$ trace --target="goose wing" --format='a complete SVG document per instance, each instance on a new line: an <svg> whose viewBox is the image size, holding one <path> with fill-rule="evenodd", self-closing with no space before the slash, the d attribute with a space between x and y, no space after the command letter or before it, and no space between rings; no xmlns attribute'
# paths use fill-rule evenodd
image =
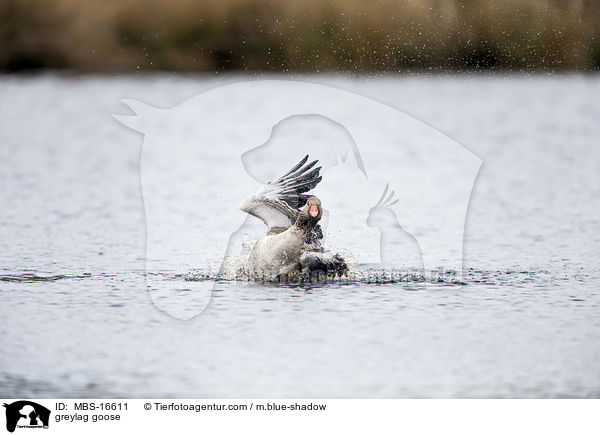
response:
<svg viewBox="0 0 600 435"><path fill-rule="evenodd" d="M307 163L310 156L306 155L300 162L279 178L268 183L252 196L246 199L241 206L241 210L260 219L267 225L269 233L277 233L289 228L296 220L298 213L298 209L304 206L310 196L306 194L318 184L322 178L319 173L322 167L315 167L317 160Z"/></svg>

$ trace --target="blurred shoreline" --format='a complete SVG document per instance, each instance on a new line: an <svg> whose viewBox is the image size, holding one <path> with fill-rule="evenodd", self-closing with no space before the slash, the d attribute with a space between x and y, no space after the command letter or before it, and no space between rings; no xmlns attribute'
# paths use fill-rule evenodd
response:
<svg viewBox="0 0 600 435"><path fill-rule="evenodd" d="M330 71L312 72L242 71L235 70L227 71L172 71L166 70L116 71L96 71L69 69L36 68L11 72L0 71L0 79L20 79L47 77L59 79L92 79L96 77L100 79L121 79L168 78L208 80L213 79L227 80L240 78L245 81L258 80L290 80L309 81L313 78L318 81L325 79L350 79L361 80L399 79L417 77L434 78L481 78L528 79L572 77L576 76L594 78L600 76L600 70L560 70L554 71L532 70L487 70L483 69L470 71L455 70L415 71L409 71L403 70L396 72L385 71L381 72L364 72Z"/></svg>
<svg viewBox="0 0 600 435"><path fill-rule="evenodd" d="M216 2L185 0L159 0L149 3L142 0L86 0L0 0L0 72L9 73L51 69L82 73L129 73L159 71L194 72L257 72L290 73L342 72L351 74L484 71L551 72L600 70L600 2L589 0L419 0L380 0L368 3L356 0L290 0L275 2L256 0L224 0Z"/></svg>

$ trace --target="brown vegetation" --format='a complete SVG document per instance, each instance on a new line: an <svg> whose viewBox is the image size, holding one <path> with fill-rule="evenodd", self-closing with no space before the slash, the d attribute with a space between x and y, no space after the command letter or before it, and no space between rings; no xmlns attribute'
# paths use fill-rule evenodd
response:
<svg viewBox="0 0 600 435"><path fill-rule="evenodd" d="M211 71L229 70L378 72L383 71L487 69L522 70L592 70L600 68L600 0L379 0L370 2L361 0L152 0L0 0L0 70L15 71L36 68L67 68L79 71L133 71L146 70Z"/></svg>

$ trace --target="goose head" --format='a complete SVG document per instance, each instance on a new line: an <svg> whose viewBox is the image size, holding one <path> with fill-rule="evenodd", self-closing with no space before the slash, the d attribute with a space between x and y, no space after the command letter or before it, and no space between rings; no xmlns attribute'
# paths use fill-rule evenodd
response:
<svg viewBox="0 0 600 435"><path fill-rule="evenodd" d="M299 211L298 216L296 222L296 226L311 231L317 224L321 218L323 213L321 202L318 198L313 196L308 199L304 207Z"/></svg>

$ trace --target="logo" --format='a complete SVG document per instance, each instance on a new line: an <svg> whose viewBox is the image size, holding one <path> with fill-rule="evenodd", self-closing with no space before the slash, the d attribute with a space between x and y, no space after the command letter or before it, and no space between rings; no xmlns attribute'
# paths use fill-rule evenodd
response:
<svg viewBox="0 0 600 435"><path fill-rule="evenodd" d="M14 432L16 428L48 428L50 415L51 411L45 407L34 402L25 400L21 401L17 401L10 404L2 404L6 409L6 427L9 432Z"/></svg>
<svg viewBox="0 0 600 435"><path fill-rule="evenodd" d="M482 160L460 144L428 125L388 105L358 94L319 84L281 80L260 80L234 83L209 90L168 109L156 108L135 100L122 100L135 114L114 115L119 121L144 135L140 171L146 228L146 286L156 307L179 319L189 319L201 313L209 304L212 292L227 281L243 281L248 274L247 258L255 242L266 235L264 222L238 209L245 200L293 167L307 155L321 169L322 181L311 193L322 201L324 211L320 225L323 231L322 246L332 252L347 252L355 264L348 279L371 282L381 279L408 281L410 286L423 286L428 281L437 282L439 271L446 271L460 281L462 276L464 231L470 197ZM169 279L181 275L183 268L185 279Z"/></svg>

